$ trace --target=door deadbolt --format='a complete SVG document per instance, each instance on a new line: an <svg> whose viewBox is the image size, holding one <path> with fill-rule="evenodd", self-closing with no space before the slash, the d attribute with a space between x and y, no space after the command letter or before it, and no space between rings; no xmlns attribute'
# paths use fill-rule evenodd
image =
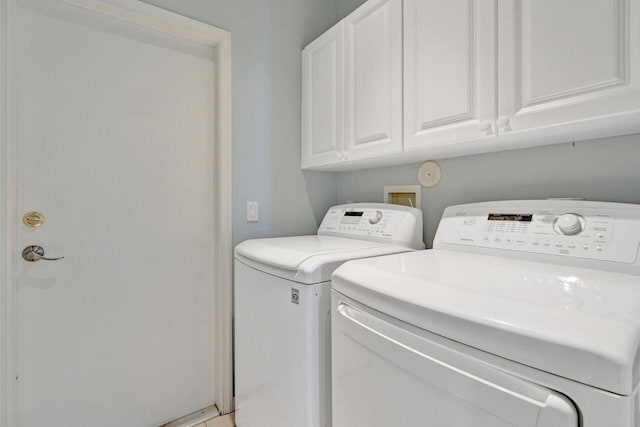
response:
<svg viewBox="0 0 640 427"><path fill-rule="evenodd" d="M40 227L44 223L45 219L44 215L41 213L36 211L32 211L27 213L23 217L23 222L27 227L34 228Z"/></svg>

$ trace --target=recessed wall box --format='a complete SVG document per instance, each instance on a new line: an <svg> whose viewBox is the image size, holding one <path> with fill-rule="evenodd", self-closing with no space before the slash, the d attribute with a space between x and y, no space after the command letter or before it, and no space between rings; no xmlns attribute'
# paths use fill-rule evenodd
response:
<svg viewBox="0 0 640 427"><path fill-rule="evenodd" d="M421 205L421 185L406 185L402 186L384 186L384 197L383 199L385 203L403 205L418 208L420 209Z"/></svg>

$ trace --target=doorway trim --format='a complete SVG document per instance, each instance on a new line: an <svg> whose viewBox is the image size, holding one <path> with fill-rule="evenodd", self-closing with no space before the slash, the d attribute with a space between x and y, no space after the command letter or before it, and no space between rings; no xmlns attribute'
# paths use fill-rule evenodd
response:
<svg viewBox="0 0 640 427"><path fill-rule="evenodd" d="M232 178L231 59L231 33L221 29L136 0L56 0L213 48L215 52L216 93L215 194L216 206L212 208L214 215L214 311L214 379L215 403L222 415L233 411L232 304ZM16 241L17 226L16 187L16 116L17 86L16 74L17 20L18 0L0 0L0 427L17 427L16 354L15 292L14 288L16 267L18 260Z"/></svg>

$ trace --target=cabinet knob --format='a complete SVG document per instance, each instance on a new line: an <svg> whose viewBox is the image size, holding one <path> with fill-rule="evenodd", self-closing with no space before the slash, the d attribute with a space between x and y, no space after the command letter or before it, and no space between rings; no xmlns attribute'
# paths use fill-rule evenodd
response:
<svg viewBox="0 0 640 427"><path fill-rule="evenodd" d="M479 127L480 131L485 133L488 136L493 134L492 125L490 121L482 121L479 125Z"/></svg>
<svg viewBox="0 0 640 427"><path fill-rule="evenodd" d="M510 131L512 130L510 126L510 118L505 116L502 116L498 118L497 123L497 128L501 128L505 131Z"/></svg>

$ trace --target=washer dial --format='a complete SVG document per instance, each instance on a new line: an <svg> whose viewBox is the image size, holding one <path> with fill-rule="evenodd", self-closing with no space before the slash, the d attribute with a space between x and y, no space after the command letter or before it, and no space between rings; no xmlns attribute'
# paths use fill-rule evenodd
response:
<svg viewBox="0 0 640 427"><path fill-rule="evenodd" d="M369 219L369 223L373 225L379 223L382 218L383 214L381 211L376 211L376 215L370 218Z"/></svg>

